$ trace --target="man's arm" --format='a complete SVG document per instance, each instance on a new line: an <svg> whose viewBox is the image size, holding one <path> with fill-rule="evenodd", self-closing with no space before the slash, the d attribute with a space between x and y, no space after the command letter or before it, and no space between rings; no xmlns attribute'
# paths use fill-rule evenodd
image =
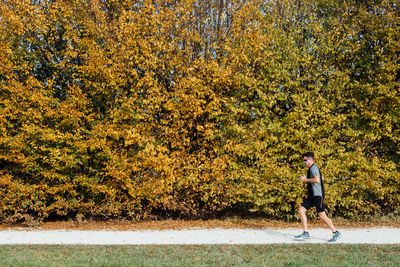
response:
<svg viewBox="0 0 400 267"><path fill-rule="evenodd" d="M313 177L314 178L307 179L306 176L302 175L304 176L300 177L300 181L307 183L307 182L310 183L320 183L320 177L318 174Z"/></svg>

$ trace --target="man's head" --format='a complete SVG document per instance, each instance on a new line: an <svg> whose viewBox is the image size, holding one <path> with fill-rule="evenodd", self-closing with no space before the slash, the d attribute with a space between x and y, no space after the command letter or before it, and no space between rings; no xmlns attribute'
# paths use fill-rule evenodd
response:
<svg viewBox="0 0 400 267"><path fill-rule="evenodd" d="M314 154L311 152L307 152L303 154L302 153L303 162L307 167L311 167L314 163Z"/></svg>

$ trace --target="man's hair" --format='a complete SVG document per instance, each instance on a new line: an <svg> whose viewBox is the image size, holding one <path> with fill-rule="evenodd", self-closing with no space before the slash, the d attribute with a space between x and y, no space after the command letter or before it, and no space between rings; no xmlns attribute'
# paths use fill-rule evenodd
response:
<svg viewBox="0 0 400 267"><path fill-rule="evenodd" d="M314 159L314 155L313 152L307 152L303 154L302 153L302 157L308 157Z"/></svg>

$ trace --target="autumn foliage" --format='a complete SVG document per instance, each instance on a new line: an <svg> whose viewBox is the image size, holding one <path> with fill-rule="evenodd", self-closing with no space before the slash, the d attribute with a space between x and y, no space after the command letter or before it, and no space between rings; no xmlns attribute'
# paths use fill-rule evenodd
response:
<svg viewBox="0 0 400 267"><path fill-rule="evenodd" d="M324 177L327 195L326 203L329 214L351 217L398 210L400 203L400 93L400 5L395 1L316 1L196 0L170 1L80 0L62 1L6 0L0 2L0 218L10 221L39 220L80 216L142 218L151 215L161 216L202 217L221 215L228 211L243 214L255 213L276 218L293 218L305 192L297 177L306 171L301 162L301 153L313 150Z"/></svg>

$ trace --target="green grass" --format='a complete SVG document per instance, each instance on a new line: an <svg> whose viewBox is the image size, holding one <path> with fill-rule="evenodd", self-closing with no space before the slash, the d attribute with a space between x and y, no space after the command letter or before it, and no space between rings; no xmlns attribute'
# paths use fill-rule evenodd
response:
<svg viewBox="0 0 400 267"><path fill-rule="evenodd" d="M349 245L335 244L331 245L319 244L305 244L303 245L213 245L191 246L186 245L176 246L164 246L160 245L154 246L75 246L25 245L6 245L0 246L0 266L136 266L313 266L400 266L400 245Z"/></svg>

